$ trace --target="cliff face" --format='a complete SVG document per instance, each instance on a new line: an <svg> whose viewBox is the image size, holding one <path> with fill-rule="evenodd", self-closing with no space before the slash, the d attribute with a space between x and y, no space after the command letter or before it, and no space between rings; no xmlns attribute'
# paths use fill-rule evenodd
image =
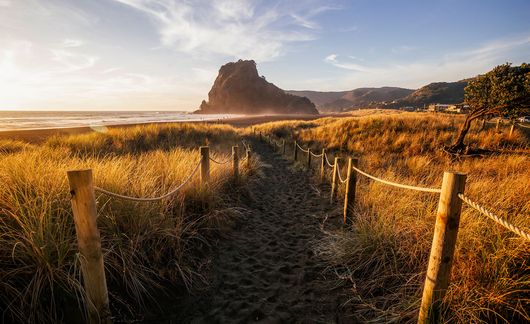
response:
<svg viewBox="0 0 530 324"><path fill-rule="evenodd" d="M219 73L211 89L208 94L208 102L203 100L197 113L213 114L218 113L257 114L269 113L290 114L319 114L314 104L307 98L289 94L258 75L256 64L253 60L240 60L236 62L227 63L220 68Z"/></svg>

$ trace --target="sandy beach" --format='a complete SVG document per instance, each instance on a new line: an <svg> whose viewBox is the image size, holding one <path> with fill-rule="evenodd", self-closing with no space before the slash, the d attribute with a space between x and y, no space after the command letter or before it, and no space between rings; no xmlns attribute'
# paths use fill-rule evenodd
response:
<svg viewBox="0 0 530 324"><path fill-rule="evenodd" d="M44 141L51 136L60 135L71 135L92 132L96 130L87 126L85 127L48 128L38 129L25 129L0 131L0 139L8 139L25 141L31 143L38 143ZM340 114L298 115L252 115L241 117L236 117L211 121L188 121L194 123L200 122L205 123L215 123L226 124L241 128L272 121L287 120L311 120L319 118L344 115ZM144 123L140 124L121 124L105 126L109 128L119 128L132 127L140 125L146 125L154 123ZM155 124L171 124L167 122L159 122ZM179 123L183 122L175 122Z"/></svg>

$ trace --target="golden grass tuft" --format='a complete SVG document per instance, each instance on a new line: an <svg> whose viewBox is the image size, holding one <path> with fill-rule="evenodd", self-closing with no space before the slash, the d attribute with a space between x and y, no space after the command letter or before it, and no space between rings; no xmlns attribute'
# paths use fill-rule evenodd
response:
<svg viewBox="0 0 530 324"><path fill-rule="evenodd" d="M325 146L332 155L354 155L360 157L360 168L375 176L400 183L429 187L440 187L444 170L456 170L468 173L466 194L522 228L530 231L530 163L529 134L520 128L510 137L507 129L497 133L491 126L482 131L476 124L466 139L471 146L497 152L479 158L451 159L441 150L441 146L450 144L463 120L461 116L411 113L342 118L328 118L310 121L275 122L256 126L256 130L282 137L292 137L318 151ZM331 232L326 239L318 244L317 251L328 259L330 266L343 278L351 277L354 283L352 294L357 315L366 321L383 322L415 322L419 306L432 238L438 199L437 195L393 188L359 176L354 221L349 232ZM513 322L530 320L530 244L524 240L464 205L459 232L451 281L441 318L441 322Z"/></svg>
<svg viewBox="0 0 530 324"><path fill-rule="evenodd" d="M198 146L209 144L214 157L223 160L230 157L230 145L241 145L240 138L236 131L228 126L193 124L155 125L110 130L106 133L97 133L53 138L40 147L2 142L0 150L0 181L2 188L0 196L0 307L4 320L24 322L54 322L66 316L71 321L83 312L83 288L81 283L74 225L70 205L66 171L74 169L93 168L96 186L127 195L145 197L159 196L179 185L190 173L199 159ZM153 293L169 283L175 287L190 288L196 280L202 280L198 269L202 266L200 251L206 249L214 233L228 223L237 214L227 203L229 193L233 190L231 180L231 165L211 165L211 183L207 188L199 186L198 175L172 199L143 203L120 200L97 194L98 214L98 227L101 233L105 263L112 304L116 307L135 308ZM244 181L249 171L244 164L241 169ZM71 308L78 300L79 311Z"/></svg>

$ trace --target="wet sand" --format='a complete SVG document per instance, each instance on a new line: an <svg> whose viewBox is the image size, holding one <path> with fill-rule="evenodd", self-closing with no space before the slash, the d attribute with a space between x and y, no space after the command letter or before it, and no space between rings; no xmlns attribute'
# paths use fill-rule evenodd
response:
<svg viewBox="0 0 530 324"><path fill-rule="evenodd" d="M0 131L0 139L10 139L19 140L31 143L37 143L45 141L49 137L57 135L67 135L87 133L96 131L90 127L68 127L66 128L29 129L27 129ZM262 115L238 117L212 121L185 121L188 122L195 123L199 122L204 123L211 123L226 124L241 128L263 123L272 121L287 120L311 120L326 117L348 116L344 114L321 114L319 115ZM115 125L105 126L111 128L117 128L132 127L140 125L159 124L165 124L184 123L182 122L162 122L158 123L131 124Z"/></svg>

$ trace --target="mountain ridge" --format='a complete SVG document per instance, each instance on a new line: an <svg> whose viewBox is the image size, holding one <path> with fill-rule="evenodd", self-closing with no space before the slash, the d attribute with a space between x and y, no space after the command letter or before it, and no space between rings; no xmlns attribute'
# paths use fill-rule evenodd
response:
<svg viewBox="0 0 530 324"><path fill-rule="evenodd" d="M364 87L346 91L332 91L288 90L285 92L297 95L302 95L313 101L321 112L329 112L346 111L359 108L375 107L384 108L398 108L407 106L418 108L433 103L451 104L464 102L464 88L472 78L465 79L453 82L433 82L414 90L405 88L385 86L383 87Z"/></svg>

